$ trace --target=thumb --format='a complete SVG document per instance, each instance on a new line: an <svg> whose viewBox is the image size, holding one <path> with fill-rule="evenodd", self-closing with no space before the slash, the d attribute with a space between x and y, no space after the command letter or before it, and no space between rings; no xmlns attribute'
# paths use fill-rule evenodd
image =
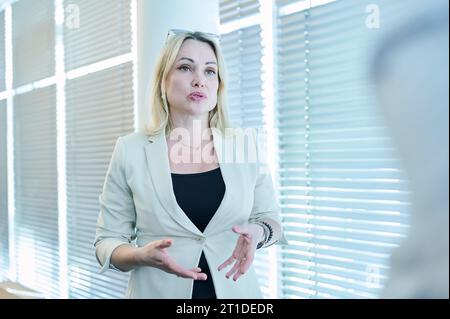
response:
<svg viewBox="0 0 450 319"><path fill-rule="evenodd" d="M246 234L247 232L247 228L246 224L242 224L240 225L236 225L232 227L233 232L237 233L238 234Z"/></svg>
<svg viewBox="0 0 450 319"><path fill-rule="evenodd" d="M171 246L173 242L172 239L162 239L164 240L160 240L156 242L156 247L159 248L166 248Z"/></svg>

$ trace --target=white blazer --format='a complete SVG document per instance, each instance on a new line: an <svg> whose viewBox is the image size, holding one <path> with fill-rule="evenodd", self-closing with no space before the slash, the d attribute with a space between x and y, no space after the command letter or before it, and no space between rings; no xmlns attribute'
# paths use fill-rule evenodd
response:
<svg viewBox="0 0 450 319"><path fill-rule="evenodd" d="M102 193L99 197L100 211L96 231L95 246L97 259L102 266L100 273L111 268L110 260L113 250L123 244L142 246L152 241L167 238L173 238L173 244L167 251L178 263L187 268L197 267L203 249L211 274L217 298L262 298L253 266L236 282L225 277L228 268L218 273L217 267L231 256L239 236L231 230L232 226L268 217L280 223L279 209L270 174L264 167L264 163L259 159L253 163L249 160L239 163L227 161L225 157L225 146L230 139L213 128L213 141L226 188L223 200L203 233L194 225L177 203L172 186L167 144L164 132L155 136L149 136L139 132L119 137L116 143L106 176ZM193 280L178 277L153 267L138 267L130 272L130 277L126 294L126 298L159 298L188 299L192 298ZM252 137L248 146L250 150L258 151L256 131L252 130ZM282 232L281 237L277 244L288 244Z"/></svg>

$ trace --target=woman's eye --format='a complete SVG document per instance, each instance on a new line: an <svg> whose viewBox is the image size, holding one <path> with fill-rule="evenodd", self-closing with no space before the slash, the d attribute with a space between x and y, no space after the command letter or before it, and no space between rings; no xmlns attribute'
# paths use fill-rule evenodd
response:
<svg viewBox="0 0 450 319"><path fill-rule="evenodd" d="M215 75L216 73L216 71L214 70L206 70L206 73L209 75Z"/></svg>
<svg viewBox="0 0 450 319"><path fill-rule="evenodd" d="M183 71L187 71L191 69L187 66L185 65L183 65L178 68L178 69Z"/></svg>

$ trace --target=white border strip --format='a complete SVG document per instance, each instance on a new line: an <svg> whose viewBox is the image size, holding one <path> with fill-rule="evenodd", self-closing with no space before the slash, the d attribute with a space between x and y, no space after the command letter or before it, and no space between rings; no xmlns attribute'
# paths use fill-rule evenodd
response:
<svg viewBox="0 0 450 319"><path fill-rule="evenodd" d="M264 104L263 112L265 120L264 126L265 136L267 139L267 163L270 170L275 189L280 189L276 186L278 185L277 154L277 137L275 127L275 91L274 54L275 50L274 45L274 6L272 1L259 0L260 4L261 20L262 56L263 73L262 77L263 81L262 88L264 94L263 98ZM270 262L268 266L268 274L269 298L274 299L279 298L278 278L278 267L277 248L274 246L267 248L268 252L268 257Z"/></svg>
<svg viewBox="0 0 450 319"><path fill-rule="evenodd" d="M138 101L138 77L139 75L138 58L137 54L138 50L138 40L137 36L138 24L137 0L131 0L131 29L132 35L131 50L133 65L133 89L134 101L133 105L134 119L134 131L137 132L139 128L138 109L139 108Z"/></svg>
<svg viewBox="0 0 450 319"><path fill-rule="evenodd" d="M9 269L9 279L12 281L17 281L15 235L15 194L14 171L14 133L13 123L14 125L12 88L13 82L13 71L12 38L12 13L11 6L9 5L5 7L5 73L7 100L7 153L8 195L8 217Z"/></svg>
<svg viewBox="0 0 450 319"><path fill-rule="evenodd" d="M66 181L66 129L65 120L66 114L65 91L64 54L64 45L63 41L64 27L64 4L63 0L55 0L55 68L56 88L56 104L57 146L57 173L58 207L58 231L59 253L59 278L60 298L67 299L69 295L68 274L68 259L67 252L68 248L67 241L67 204Z"/></svg>

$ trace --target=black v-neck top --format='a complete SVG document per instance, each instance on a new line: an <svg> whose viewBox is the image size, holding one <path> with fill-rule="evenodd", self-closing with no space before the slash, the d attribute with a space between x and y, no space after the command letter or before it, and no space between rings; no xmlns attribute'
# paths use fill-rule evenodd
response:
<svg viewBox="0 0 450 319"><path fill-rule="evenodd" d="M171 173L174 193L178 204L188 217L201 232L204 232L209 222L219 207L225 193L225 184L219 167L209 171L198 173L181 174L177 173ZM198 265L209 278L205 281L200 281L194 280L192 299L216 298L214 287L209 268L203 251Z"/></svg>

